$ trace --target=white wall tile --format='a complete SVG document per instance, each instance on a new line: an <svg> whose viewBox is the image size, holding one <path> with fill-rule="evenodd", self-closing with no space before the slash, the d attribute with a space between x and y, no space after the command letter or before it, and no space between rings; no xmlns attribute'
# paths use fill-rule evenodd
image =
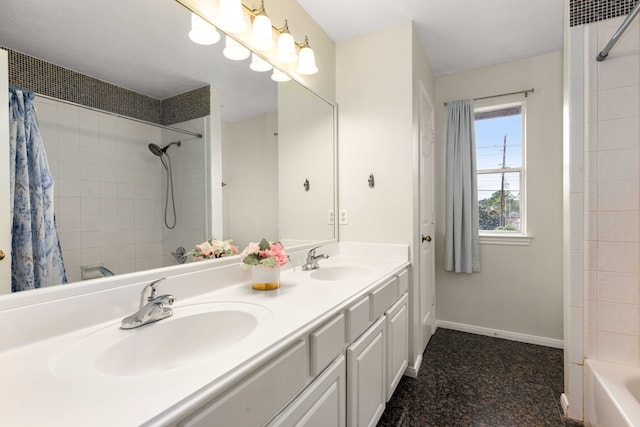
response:
<svg viewBox="0 0 640 427"><path fill-rule="evenodd" d="M611 120L605 120L598 122L598 144L600 149L605 150L633 148L638 148L639 144L639 138L638 119L634 117L630 118Z"/></svg>
<svg viewBox="0 0 640 427"><path fill-rule="evenodd" d="M626 243L628 242L598 242L598 270L601 271L615 272L636 273L639 271L638 258L639 260L638 242Z"/></svg>
<svg viewBox="0 0 640 427"><path fill-rule="evenodd" d="M638 306L635 304L626 304L606 302L598 302L598 330L608 332L631 335L638 336Z"/></svg>
<svg viewBox="0 0 640 427"><path fill-rule="evenodd" d="M622 150L613 150L599 151L598 156L598 180L637 180L640 175L639 162L639 154L638 149L624 149Z"/></svg>
<svg viewBox="0 0 640 427"><path fill-rule="evenodd" d="M638 180L613 180L609 181L598 181L598 208L601 210L612 210L635 211L639 210L639 206L640 184Z"/></svg>
<svg viewBox="0 0 640 427"><path fill-rule="evenodd" d="M598 332L598 359L611 362L629 365L636 366L638 362L638 336L618 334L605 332Z"/></svg>
<svg viewBox="0 0 640 427"><path fill-rule="evenodd" d="M570 341L569 346L569 361L572 363L582 363L583 357L583 338L582 334L578 334L575 338ZM581 331L584 330L583 322L584 316L584 310L580 307L570 307L570 314L571 328Z"/></svg>
<svg viewBox="0 0 640 427"><path fill-rule="evenodd" d="M597 108L599 120L608 120L632 117L638 116L639 108L639 95L637 86L630 86L620 88L598 91L598 106Z"/></svg>
<svg viewBox="0 0 640 427"><path fill-rule="evenodd" d="M598 299L602 301L608 301L622 303L638 304L638 297L639 275L635 273L600 272L598 272Z"/></svg>
<svg viewBox="0 0 640 427"><path fill-rule="evenodd" d="M637 55L617 55L606 58L607 60L598 63L598 89L600 90L624 87L625 86L638 85L640 82L640 71L638 57Z"/></svg>
<svg viewBox="0 0 640 427"><path fill-rule="evenodd" d="M638 212L618 211L601 211L598 215L597 236L599 241L630 242L637 242L639 239L639 233L640 217Z"/></svg>

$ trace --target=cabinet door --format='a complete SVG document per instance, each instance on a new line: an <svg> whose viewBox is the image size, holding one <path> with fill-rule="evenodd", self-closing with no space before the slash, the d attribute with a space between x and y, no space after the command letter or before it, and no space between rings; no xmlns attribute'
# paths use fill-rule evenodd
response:
<svg viewBox="0 0 640 427"><path fill-rule="evenodd" d="M408 361L408 297L406 293L385 313L387 333L387 384L386 401L388 402L401 379L407 367Z"/></svg>
<svg viewBox="0 0 640 427"><path fill-rule="evenodd" d="M308 367L308 347L305 340L300 340L289 348L225 392L185 419L178 423L178 427L207 427L262 426L291 401L302 391L309 382Z"/></svg>
<svg viewBox="0 0 640 427"><path fill-rule="evenodd" d="M269 424L269 427L346 427L346 366L345 357L341 355L293 402Z"/></svg>
<svg viewBox="0 0 640 427"><path fill-rule="evenodd" d="M357 427L364 427L375 426L385 408L386 347L385 342L385 317L382 316L356 341L347 348L347 425Z"/></svg>

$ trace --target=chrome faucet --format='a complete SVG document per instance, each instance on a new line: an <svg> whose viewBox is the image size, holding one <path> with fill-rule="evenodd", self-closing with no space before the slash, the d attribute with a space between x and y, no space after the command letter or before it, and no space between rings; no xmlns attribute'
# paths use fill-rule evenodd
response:
<svg viewBox="0 0 640 427"><path fill-rule="evenodd" d="M121 329L133 329L174 315L170 306L176 301L173 295L157 295L157 284L167 278L161 278L150 283L144 287L141 293L139 310L123 319L121 325ZM148 297L145 297L148 289L150 291Z"/></svg>
<svg viewBox="0 0 640 427"><path fill-rule="evenodd" d="M305 264L303 264L301 268L303 271L307 271L314 270L319 268L318 261L321 259L328 259L330 255L324 254L316 255L316 249L320 248L320 246L313 248L308 252Z"/></svg>

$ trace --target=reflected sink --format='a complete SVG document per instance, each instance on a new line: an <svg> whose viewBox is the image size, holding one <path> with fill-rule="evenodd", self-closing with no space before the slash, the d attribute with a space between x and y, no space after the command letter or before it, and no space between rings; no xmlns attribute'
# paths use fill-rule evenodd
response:
<svg viewBox="0 0 640 427"><path fill-rule="evenodd" d="M111 376L124 376L143 375L172 369L205 360L215 363L215 358L236 348L272 320L272 313L262 306L246 303L218 302L173 307L174 316L135 329L123 330L119 328L119 322L84 337L54 357L50 365L52 372L67 376L77 374L101 374Z"/></svg>
<svg viewBox="0 0 640 427"><path fill-rule="evenodd" d="M355 266L336 266L324 267L322 266L318 269L310 272L309 277L316 280L331 281L341 281L357 279L366 275L370 272L367 268Z"/></svg>

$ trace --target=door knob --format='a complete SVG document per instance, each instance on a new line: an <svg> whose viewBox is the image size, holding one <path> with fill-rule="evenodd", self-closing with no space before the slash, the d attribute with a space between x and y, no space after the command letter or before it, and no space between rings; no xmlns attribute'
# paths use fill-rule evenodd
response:
<svg viewBox="0 0 640 427"><path fill-rule="evenodd" d="M1 249L0 252L0 260L3 260L5 257L5 255L3 251Z"/></svg>
<svg viewBox="0 0 640 427"><path fill-rule="evenodd" d="M431 242L432 240L431 236L426 236L422 235L422 242Z"/></svg>

